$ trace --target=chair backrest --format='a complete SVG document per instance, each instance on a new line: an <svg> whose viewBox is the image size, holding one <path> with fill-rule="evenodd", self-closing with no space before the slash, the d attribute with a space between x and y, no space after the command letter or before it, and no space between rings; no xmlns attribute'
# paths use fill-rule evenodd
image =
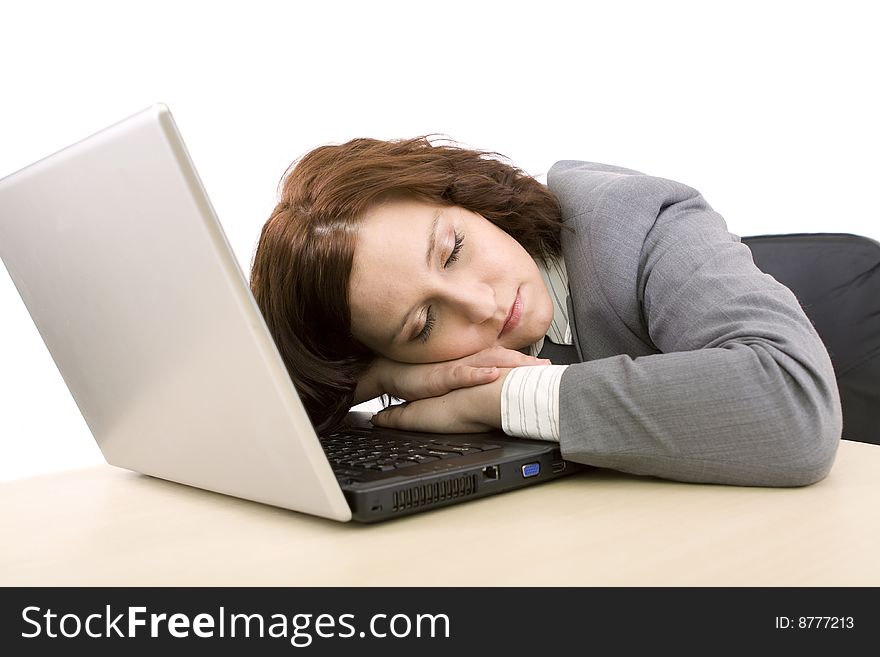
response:
<svg viewBox="0 0 880 657"><path fill-rule="evenodd" d="M843 439L880 444L880 243L866 237L848 234L817 233L810 234L765 235L741 238L751 249L756 266L792 290L829 351L840 391L843 413Z"/></svg>

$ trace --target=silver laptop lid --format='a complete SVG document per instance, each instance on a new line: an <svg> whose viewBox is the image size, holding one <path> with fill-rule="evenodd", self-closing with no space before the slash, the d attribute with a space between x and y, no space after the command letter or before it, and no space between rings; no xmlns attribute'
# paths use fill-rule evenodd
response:
<svg viewBox="0 0 880 657"><path fill-rule="evenodd" d="M0 181L0 255L107 462L157 477L338 520L350 520L351 513L257 307L167 107L159 103Z"/></svg>

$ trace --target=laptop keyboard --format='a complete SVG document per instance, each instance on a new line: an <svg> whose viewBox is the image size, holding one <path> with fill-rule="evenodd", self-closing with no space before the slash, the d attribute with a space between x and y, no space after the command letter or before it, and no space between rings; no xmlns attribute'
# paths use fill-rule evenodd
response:
<svg viewBox="0 0 880 657"><path fill-rule="evenodd" d="M354 428L331 434L321 439L322 445L335 474L339 480L362 480L368 473L400 470L424 463L446 459L453 459L476 453L500 449L500 445L485 443L474 443L457 439L453 436L438 437L434 439L403 437L396 439L388 435L378 435L372 430Z"/></svg>

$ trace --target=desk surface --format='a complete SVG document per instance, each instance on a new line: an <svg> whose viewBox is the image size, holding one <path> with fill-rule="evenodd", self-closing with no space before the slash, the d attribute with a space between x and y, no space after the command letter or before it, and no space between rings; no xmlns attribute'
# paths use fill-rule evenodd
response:
<svg viewBox="0 0 880 657"><path fill-rule="evenodd" d="M525 489L369 526L343 524L184 486L105 466L38 477L0 485L0 506L4 539L0 544L0 585L147 585L295 585L392 585L779 586L880 586L880 446L843 441L830 476L813 486L789 489L749 488L676 483L598 469Z"/></svg>

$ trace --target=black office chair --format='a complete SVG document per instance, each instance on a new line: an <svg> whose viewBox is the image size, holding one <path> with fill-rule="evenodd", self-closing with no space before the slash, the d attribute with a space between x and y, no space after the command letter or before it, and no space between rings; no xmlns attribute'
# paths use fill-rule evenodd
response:
<svg viewBox="0 0 880 657"><path fill-rule="evenodd" d="M814 234L763 235L741 238L750 247L756 265L792 290L829 351L839 387L843 413L843 439L880 445L880 243L866 237L848 234Z"/></svg>

